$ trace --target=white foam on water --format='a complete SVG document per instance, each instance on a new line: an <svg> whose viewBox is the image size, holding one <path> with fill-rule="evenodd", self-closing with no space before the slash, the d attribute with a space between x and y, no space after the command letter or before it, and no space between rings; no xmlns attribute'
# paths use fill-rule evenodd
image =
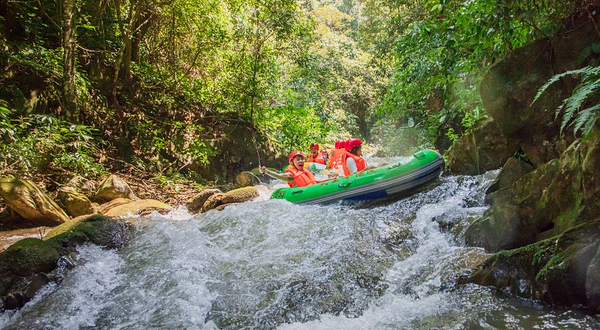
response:
<svg viewBox="0 0 600 330"><path fill-rule="evenodd" d="M492 290L473 285L455 287L453 283L470 265L469 261L482 257L482 250L462 246L453 233L440 227L440 223L463 227L468 218L483 214L486 208L481 197L489 178L479 177L444 178L441 183L413 196L391 202L369 205L340 203L329 205L297 205L281 200L265 200L268 190L255 202L229 206L222 211L211 211L193 216L182 207L166 215L155 213L145 218L129 244L119 252L87 245L79 249L78 266L71 270L59 288L50 286L20 311L0 314L0 324L10 329L38 328L51 329L150 329L411 329L530 328L549 329L555 326L566 328L593 328L594 320L573 312L564 315L539 308L525 307L494 295Z"/></svg>

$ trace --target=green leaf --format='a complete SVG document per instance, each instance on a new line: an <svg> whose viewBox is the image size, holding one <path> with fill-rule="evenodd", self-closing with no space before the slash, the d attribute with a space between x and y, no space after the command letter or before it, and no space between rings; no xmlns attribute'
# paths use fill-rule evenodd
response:
<svg viewBox="0 0 600 330"><path fill-rule="evenodd" d="M86 24L82 24L77 27L79 27L87 30L91 30L93 31L97 29L97 27L92 25Z"/></svg>

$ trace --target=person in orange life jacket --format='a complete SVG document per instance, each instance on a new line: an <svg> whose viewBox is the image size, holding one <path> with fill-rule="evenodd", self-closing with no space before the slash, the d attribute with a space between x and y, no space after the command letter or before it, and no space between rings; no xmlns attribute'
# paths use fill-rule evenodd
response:
<svg viewBox="0 0 600 330"><path fill-rule="evenodd" d="M345 146L346 141L338 140L335 144L335 149L331 150L329 160L327 164L327 168L337 169L342 167L342 158L345 153L346 153Z"/></svg>
<svg viewBox="0 0 600 330"><path fill-rule="evenodd" d="M319 151L319 145L316 143L312 143L310 146L310 154L307 160L305 161L309 162L313 162L321 164L326 164L326 160L323 156Z"/></svg>
<svg viewBox="0 0 600 330"><path fill-rule="evenodd" d="M317 183L313 175L310 171L303 168L304 164L304 154L299 151L294 151L289 156L289 162L290 166L285 170L285 173L277 173L269 170L263 166L259 166L259 172L262 174L266 174L270 176L287 182L290 187L302 187L312 185Z"/></svg>
<svg viewBox="0 0 600 330"><path fill-rule="evenodd" d="M345 177L364 170L368 167L365 161L361 156L362 154L362 141L358 139L349 139L345 145L347 152L343 155L342 160L342 164Z"/></svg>

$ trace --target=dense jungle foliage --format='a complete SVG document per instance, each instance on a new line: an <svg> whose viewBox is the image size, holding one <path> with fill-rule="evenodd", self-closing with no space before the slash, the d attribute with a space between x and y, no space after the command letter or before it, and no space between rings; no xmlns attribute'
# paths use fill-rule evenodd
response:
<svg viewBox="0 0 600 330"><path fill-rule="evenodd" d="M311 142L333 143L335 139L353 136L364 138L383 154L402 154L427 145L443 149L485 114L477 87L487 68L511 50L533 40L555 33L571 15L589 15L588 2L575 0L519 0L503 1L467 0L97 0L0 0L0 132L2 141L0 164L1 173L43 171L53 168L94 175L123 162L151 171L176 173L190 163L205 164L218 152L213 146L216 132L210 128L223 122L250 127L259 135L265 136L281 155L297 148L306 149Z"/></svg>

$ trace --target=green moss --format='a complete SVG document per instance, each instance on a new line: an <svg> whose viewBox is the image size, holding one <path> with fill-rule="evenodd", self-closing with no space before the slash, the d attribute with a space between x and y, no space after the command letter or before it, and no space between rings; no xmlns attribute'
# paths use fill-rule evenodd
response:
<svg viewBox="0 0 600 330"><path fill-rule="evenodd" d="M583 205L583 195L578 193L577 200L572 207L559 214L556 219L554 231L560 233L576 226L581 219L579 218Z"/></svg>
<svg viewBox="0 0 600 330"><path fill-rule="evenodd" d="M54 246L60 251L65 252L65 250L80 244L87 242L111 248L120 246L128 236L126 233L130 225L126 221L113 219L102 215L93 215L91 216L84 216L63 227L62 225L49 233L45 238L48 242Z"/></svg>
<svg viewBox="0 0 600 330"><path fill-rule="evenodd" d="M259 196L257 188L252 186L250 187L245 187L233 190L225 193L222 200L223 204L244 202L252 199Z"/></svg>
<svg viewBox="0 0 600 330"><path fill-rule="evenodd" d="M559 253L554 253L550 259L539 271L536 276L536 281L545 282L551 277L554 278L560 277L561 278L566 278L566 271L571 260L573 260L575 255L578 251L578 247L576 245L572 245L567 248Z"/></svg>
<svg viewBox="0 0 600 330"><path fill-rule="evenodd" d="M33 238L27 238L13 244L5 251L0 254L0 261L2 268L10 270L15 274L22 276L26 276L34 273L48 271L53 269L59 257L58 251L49 243L39 239Z"/></svg>
<svg viewBox="0 0 600 330"><path fill-rule="evenodd" d="M54 228L44 236L44 240L48 240L52 238L62 234L70 230L71 230L82 222L87 221L96 221L106 219L110 219L106 217L101 215L84 215L86 216L81 216L73 219L62 224Z"/></svg>

